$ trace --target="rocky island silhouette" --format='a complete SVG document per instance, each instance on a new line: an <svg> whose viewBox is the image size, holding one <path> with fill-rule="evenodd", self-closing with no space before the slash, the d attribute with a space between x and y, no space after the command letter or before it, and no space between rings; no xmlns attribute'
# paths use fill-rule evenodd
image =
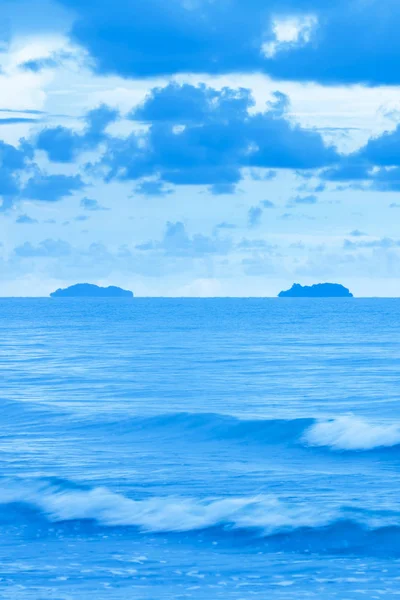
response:
<svg viewBox="0 0 400 600"><path fill-rule="evenodd" d="M350 298L354 296L349 290L349 289L340 284L332 283L321 283L308 286L302 286L301 284L295 283L290 290L281 291L277 297L306 298L328 298L345 297Z"/></svg>
<svg viewBox="0 0 400 600"><path fill-rule="evenodd" d="M133 292L115 286L101 287L93 284L83 283L76 284L64 289L59 289L49 295L53 298L77 298L75 297L84 298L133 298L134 296Z"/></svg>

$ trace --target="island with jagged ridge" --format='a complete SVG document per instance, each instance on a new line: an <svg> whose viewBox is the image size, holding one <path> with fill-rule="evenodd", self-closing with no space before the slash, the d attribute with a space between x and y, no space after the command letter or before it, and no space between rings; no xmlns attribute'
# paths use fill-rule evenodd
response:
<svg viewBox="0 0 400 600"><path fill-rule="evenodd" d="M349 289L340 284L330 283L321 283L308 286L303 286L295 282L290 290L283 291L278 294L278 297L303 298L352 298L353 296Z"/></svg>
<svg viewBox="0 0 400 600"><path fill-rule="evenodd" d="M49 295L53 298L129 298L133 298L134 296L133 292L114 286L102 287L93 284L83 283L76 284L64 289L59 289Z"/></svg>

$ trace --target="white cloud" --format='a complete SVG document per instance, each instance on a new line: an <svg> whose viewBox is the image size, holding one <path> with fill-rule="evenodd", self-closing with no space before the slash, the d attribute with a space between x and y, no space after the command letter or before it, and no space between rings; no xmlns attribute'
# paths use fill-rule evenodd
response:
<svg viewBox="0 0 400 600"><path fill-rule="evenodd" d="M279 52L285 50L289 46L303 45L309 43L318 25L318 18L314 15L305 15L301 16L283 17L285 18L276 17L273 23L273 28L274 40L268 42L263 45L262 50L267 57L273 57Z"/></svg>

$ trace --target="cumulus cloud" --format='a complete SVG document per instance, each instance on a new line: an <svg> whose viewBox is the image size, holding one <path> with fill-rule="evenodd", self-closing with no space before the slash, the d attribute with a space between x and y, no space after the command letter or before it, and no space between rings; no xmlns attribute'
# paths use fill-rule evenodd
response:
<svg viewBox="0 0 400 600"><path fill-rule="evenodd" d="M162 240L158 241L152 241L142 244L136 246L136 249L142 251L160 251L168 255L174 256L195 257L202 257L206 255L221 255L226 254L231 250L233 245L231 239L220 238L217 236L208 236L201 234L195 234L191 237L186 230L185 225L179 221L177 222L167 222L164 234Z"/></svg>
<svg viewBox="0 0 400 600"><path fill-rule="evenodd" d="M28 199L46 202L56 202L65 197L70 196L84 187L84 183L79 175L72 176L62 175L53 175L37 172L34 176L29 179L21 191L22 196Z"/></svg>
<svg viewBox="0 0 400 600"><path fill-rule="evenodd" d="M71 246L68 242L61 240L46 239L36 245L29 242L26 242L20 246L18 246L13 250L17 256L21 258L34 258L38 257L43 258L56 258L68 256L71 252Z"/></svg>
<svg viewBox="0 0 400 600"><path fill-rule="evenodd" d="M32 157L32 153L30 147L22 144L17 148L0 140L0 196L3 200L1 208L4 210L10 207L16 197L19 195L21 187L21 176L29 169Z"/></svg>
<svg viewBox="0 0 400 600"><path fill-rule="evenodd" d="M267 109L263 112L248 112L255 105L250 90L225 88L218 90L203 85L195 86L172 83L163 88L154 88L138 108L130 114L130 119L145 120L150 125L145 132L134 132L124 139L116 138L107 140L107 148L100 162L101 167L107 171L106 179L135 180L157 176L160 181L177 185L209 185L213 193L220 194L233 193L236 185L242 178L242 169L247 168L316 169L333 163L339 158L334 148L325 144L318 132L292 124L285 116L281 98Z"/></svg>
<svg viewBox="0 0 400 600"><path fill-rule="evenodd" d="M394 131L386 131L369 139L365 145L355 152L342 157L338 164L322 171L321 177L326 180L345 183L349 187L356 189L361 189L383 191L400 191L400 125Z"/></svg>
<svg viewBox="0 0 400 600"><path fill-rule="evenodd" d="M85 118L85 128L81 133L65 127L61 126L43 129L37 136L34 142L38 150L42 150L47 153L49 160L54 162L67 163L74 161L78 156L82 152L95 149L102 142L107 138L106 129L108 125L117 119L118 115L117 111L102 104L101 106L88 112Z"/></svg>

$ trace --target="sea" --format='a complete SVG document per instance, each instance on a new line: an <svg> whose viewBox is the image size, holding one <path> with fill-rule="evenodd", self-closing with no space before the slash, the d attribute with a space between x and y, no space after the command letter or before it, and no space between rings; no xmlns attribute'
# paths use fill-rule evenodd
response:
<svg viewBox="0 0 400 600"><path fill-rule="evenodd" d="M388 599L400 597L400 299L384 299L24 299L0 299L0 598L9 600L186 600L275 600Z"/></svg>

